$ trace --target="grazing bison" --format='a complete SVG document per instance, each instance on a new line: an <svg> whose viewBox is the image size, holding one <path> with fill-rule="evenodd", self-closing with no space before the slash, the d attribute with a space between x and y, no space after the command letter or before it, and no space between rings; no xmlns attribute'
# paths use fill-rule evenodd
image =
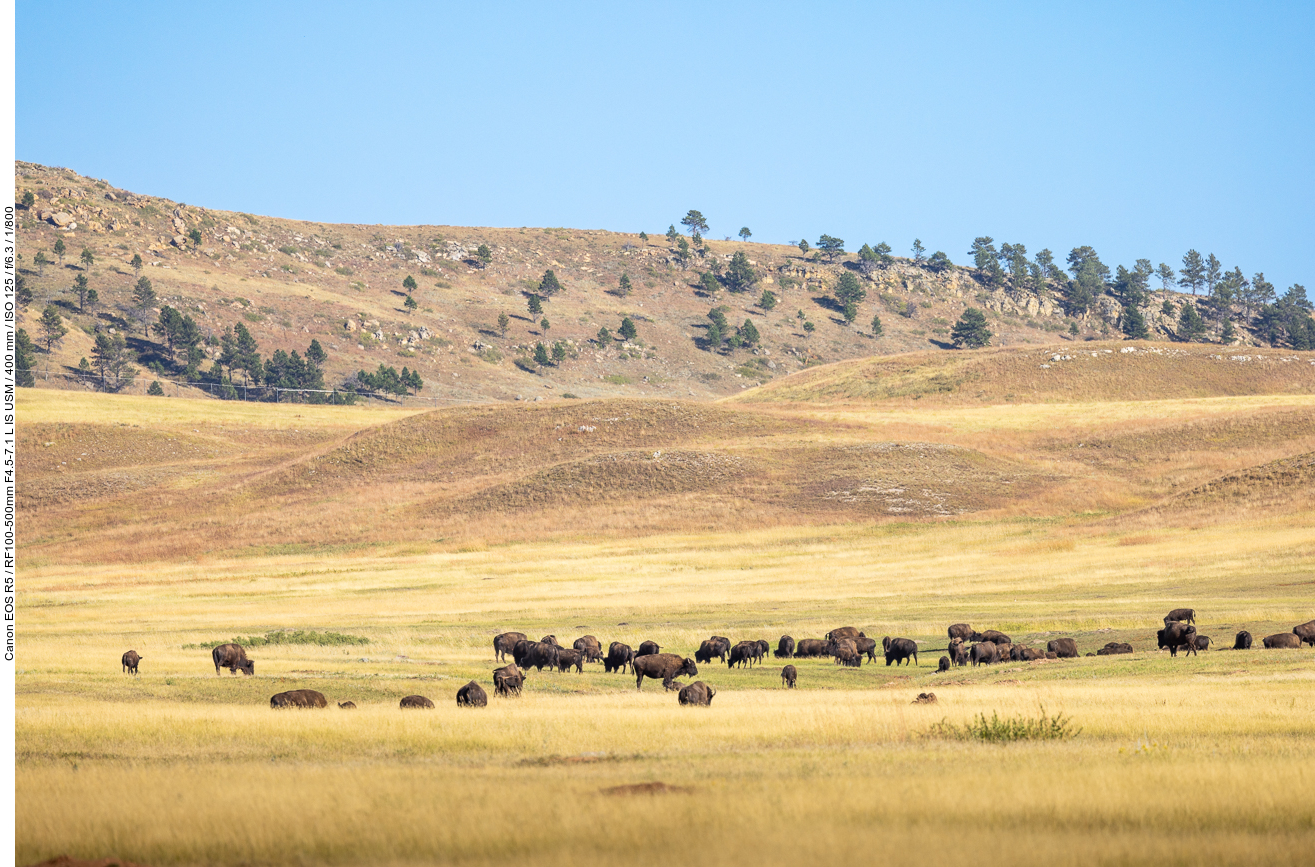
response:
<svg viewBox="0 0 1315 867"><path fill-rule="evenodd" d="M955 637L951 640L947 650L950 660L954 666L962 666L968 664L969 660L969 652L962 638Z"/></svg>
<svg viewBox="0 0 1315 867"><path fill-rule="evenodd" d="M784 666L781 672L781 676L783 683L786 688L795 688L797 677L797 669L793 664Z"/></svg>
<svg viewBox="0 0 1315 867"><path fill-rule="evenodd" d="M709 639L719 650L719 656L721 661L725 661L726 656L731 651L732 643L728 637L711 635Z"/></svg>
<svg viewBox="0 0 1315 867"><path fill-rule="evenodd" d="M716 693L714 688L701 681L697 681L683 687L679 690L678 697L679 704L683 706L709 706Z"/></svg>
<svg viewBox="0 0 1315 867"><path fill-rule="evenodd" d="M868 661L873 662L877 660L875 649L878 643L875 639L864 637L855 640L856 650L860 656L866 656Z"/></svg>
<svg viewBox="0 0 1315 867"><path fill-rule="evenodd" d="M1060 638L1048 642L1047 647L1047 651L1055 653L1057 658L1077 658L1079 654L1075 640L1071 638Z"/></svg>
<svg viewBox="0 0 1315 867"><path fill-rule="evenodd" d="M854 639L832 639L829 648L829 652L833 657L843 654L848 655L853 654L858 655L857 643Z"/></svg>
<svg viewBox="0 0 1315 867"><path fill-rule="evenodd" d="M1315 647L1315 620L1312 620L1293 628L1292 632L1300 638L1303 643L1310 644Z"/></svg>
<svg viewBox="0 0 1315 867"><path fill-rule="evenodd" d="M244 675L254 675L254 662L246 658L245 648L233 643L227 643L215 647L212 651L212 659L218 676L222 667L228 667L232 674L236 674L237 670L241 669Z"/></svg>
<svg viewBox="0 0 1315 867"><path fill-rule="evenodd" d="M399 705L400 709L433 709L435 706L433 702L426 697L418 695L411 695L405 697L400 700Z"/></svg>
<svg viewBox="0 0 1315 867"><path fill-rule="evenodd" d="M347 701L338 703L339 708L344 710L349 709L356 709L357 707L353 701L349 700Z"/></svg>
<svg viewBox="0 0 1315 867"><path fill-rule="evenodd" d="M530 648L536 643L527 639L517 640L511 651L513 662L519 666L522 666L525 657L528 653Z"/></svg>
<svg viewBox="0 0 1315 867"><path fill-rule="evenodd" d="M1242 650L1251 649L1253 641L1251 634L1244 630L1237 633L1233 650Z"/></svg>
<svg viewBox="0 0 1315 867"><path fill-rule="evenodd" d="M612 642L609 648L608 654L604 661L605 672L610 673L616 671L624 672L628 665L632 663L635 655L633 650L626 644L619 642Z"/></svg>
<svg viewBox="0 0 1315 867"><path fill-rule="evenodd" d="M1012 644L1011 638L1003 633L996 630L988 630L980 634L981 637L972 640L990 642L996 644L997 646L1001 645Z"/></svg>
<svg viewBox="0 0 1315 867"><path fill-rule="evenodd" d="M527 634L520 632L506 632L498 635L493 639L493 645L495 653L495 661L500 661L505 662L507 655L513 651L517 642L527 640Z"/></svg>
<svg viewBox="0 0 1315 867"><path fill-rule="evenodd" d="M711 640L703 640L695 653L694 657L697 663L703 664L711 662L714 657L718 656L716 645Z"/></svg>
<svg viewBox="0 0 1315 867"><path fill-rule="evenodd" d="M575 640L573 644L573 649L581 653L585 662L597 662L602 660L602 651L601 644L595 636L587 635Z"/></svg>
<svg viewBox="0 0 1315 867"><path fill-rule="evenodd" d="M326 708L328 703L326 697L318 691L307 689L297 689L276 694L270 698L270 708Z"/></svg>
<svg viewBox="0 0 1315 867"><path fill-rule="evenodd" d="M1046 658L1046 653L1035 648L1012 645L1010 653L1010 659L1014 661L1031 661Z"/></svg>
<svg viewBox="0 0 1315 867"><path fill-rule="evenodd" d="M540 639L540 643L549 644L555 646L560 646L560 645L555 635L545 635Z"/></svg>
<svg viewBox="0 0 1315 867"><path fill-rule="evenodd" d="M545 666L551 669L558 666L560 655L564 653L571 653L577 655L574 651L566 651L559 646L542 642L531 642L524 649L524 655L519 654L520 647L518 643L518 651L515 663L518 667L527 670L531 667L535 667L538 671L542 671Z"/></svg>
<svg viewBox="0 0 1315 867"><path fill-rule="evenodd" d="M507 697L521 694L524 682L524 673L513 663L493 671L493 676L496 695Z"/></svg>
<svg viewBox="0 0 1315 867"><path fill-rule="evenodd" d="M673 688L672 679L681 676L697 676L698 670L694 660L669 653L657 653L634 658L632 666L637 678L637 689L642 689L642 683L645 677L662 680L664 688L669 690Z"/></svg>
<svg viewBox="0 0 1315 867"><path fill-rule="evenodd" d="M456 696L456 702L459 707L487 707L488 698L484 689L476 682L472 680L458 690Z"/></svg>
<svg viewBox="0 0 1315 867"><path fill-rule="evenodd" d="M1172 657L1176 657L1178 649L1186 649L1188 654L1195 655L1196 649L1194 640L1196 633L1195 626L1185 625L1180 622L1170 622L1163 630L1157 630L1157 643L1159 648L1169 648Z"/></svg>
<svg viewBox="0 0 1315 867"><path fill-rule="evenodd" d="M820 657L830 655L828 650L830 642L822 639L802 639L796 644L795 655L796 658L805 658Z"/></svg>
<svg viewBox="0 0 1315 867"><path fill-rule="evenodd" d="M998 646L992 642L984 641L972 645L969 654L971 663L974 667L980 664L993 664L1000 662L1000 651Z"/></svg>
<svg viewBox="0 0 1315 867"><path fill-rule="evenodd" d="M1122 642L1108 642L1105 646L1095 652L1097 656L1106 655L1130 654L1135 652L1130 644Z"/></svg>
<svg viewBox="0 0 1315 867"><path fill-rule="evenodd" d="M1208 636L1197 634L1194 639L1195 647L1197 651L1208 650L1211 640L1212 639Z"/></svg>
<svg viewBox="0 0 1315 867"><path fill-rule="evenodd" d="M862 659L856 651L851 648L852 641L846 640L842 642L837 642L838 646L833 654L834 660L836 664L848 667L861 667Z"/></svg>
<svg viewBox="0 0 1315 867"><path fill-rule="evenodd" d="M933 704L937 703L937 699L935 693L920 693L912 703L917 704Z"/></svg>
<svg viewBox="0 0 1315 867"><path fill-rule="evenodd" d="M658 654L661 650L660 646L655 642L646 640L640 644L636 653L636 657Z"/></svg>
<svg viewBox="0 0 1315 867"><path fill-rule="evenodd" d="M559 648L557 654L557 666L559 671L563 673L567 672L573 665L576 668L577 672L582 673L583 667L584 656L579 650L571 649Z"/></svg>
<svg viewBox="0 0 1315 867"><path fill-rule="evenodd" d="M795 641L790 635L782 635L778 641L778 645L775 654L776 658L790 658L794 657Z"/></svg>
<svg viewBox="0 0 1315 867"><path fill-rule="evenodd" d="M950 656L943 656L939 658L937 673L950 671L951 665Z"/></svg>
<svg viewBox="0 0 1315 867"><path fill-rule="evenodd" d="M760 639L755 642L758 650L757 658L759 662L765 660L768 656L771 650L770 645L766 640Z"/></svg>
<svg viewBox="0 0 1315 867"><path fill-rule="evenodd" d="M958 638L964 640L972 640L972 637L975 633L971 626L965 623L957 623L948 627L947 632L950 639Z"/></svg>
<svg viewBox="0 0 1315 867"><path fill-rule="evenodd" d="M918 664L917 657L917 644L912 640L904 638L888 638L883 638L886 665L890 666L893 662L897 665L907 661L911 656L916 666Z"/></svg>
<svg viewBox="0 0 1315 867"><path fill-rule="evenodd" d="M1268 636L1263 639L1264 647L1273 649L1276 648L1300 648L1302 645L1302 639L1297 635L1293 633L1281 633Z"/></svg>
<svg viewBox="0 0 1315 867"><path fill-rule="evenodd" d="M833 630L826 635L827 640L836 641L847 639L852 640L867 636L854 627L843 627Z"/></svg>
<svg viewBox="0 0 1315 867"><path fill-rule="evenodd" d="M731 648L727 662L728 668L737 666L744 667L747 663L751 668L758 649L755 642L747 641L742 641Z"/></svg>
<svg viewBox="0 0 1315 867"><path fill-rule="evenodd" d="M138 665L142 657L139 656L135 650L129 650L122 655L121 660L123 672L131 673L135 675L138 674Z"/></svg>
<svg viewBox="0 0 1315 867"><path fill-rule="evenodd" d="M1163 619L1166 626L1173 622L1183 622L1189 624L1195 624L1194 609L1184 608L1179 608L1171 611Z"/></svg>

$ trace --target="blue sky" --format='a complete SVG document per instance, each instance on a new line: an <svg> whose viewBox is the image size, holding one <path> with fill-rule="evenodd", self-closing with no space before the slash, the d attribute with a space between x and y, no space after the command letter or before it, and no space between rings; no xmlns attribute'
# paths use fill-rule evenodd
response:
<svg viewBox="0 0 1315 867"><path fill-rule="evenodd" d="M692 207L703 211L718 239L748 225L757 241L788 242L835 234L851 249L884 240L905 254L915 237L961 264L978 234L1063 255L1075 245L1092 245L1110 267L1143 257L1177 266L1190 247L1284 287L1299 281L1315 290L1315 93L1315 3L1070 3L444 4L415 3L121 4L18 1L16 11L16 155L22 160L67 167L129 189L209 207L327 222L573 227L661 233Z"/></svg>

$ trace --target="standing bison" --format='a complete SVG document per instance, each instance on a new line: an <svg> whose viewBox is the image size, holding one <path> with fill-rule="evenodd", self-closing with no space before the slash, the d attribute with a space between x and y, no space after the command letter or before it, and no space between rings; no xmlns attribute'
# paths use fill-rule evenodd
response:
<svg viewBox="0 0 1315 867"><path fill-rule="evenodd" d="M521 694L524 682L524 675L516 665L513 663L493 671L493 676L496 695L507 697Z"/></svg>
<svg viewBox="0 0 1315 867"><path fill-rule="evenodd" d="M951 664L949 656L943 656L939 659L937 672L940 673L946 672L950 670Z"/></svg>
<svg viewBox="0 0 1315 867"><path fill-rule="evenodd" d="M971 663L974 667L980 664L992 664L1000 662L1000 653L998 645L991 642L984 641L972 645L969 654Z"/></svg>
<svg viewBox="0 0 1315 867"><path fill-rule="evenodd" d="M1253 641L1252 635L1247 631L1244 630L1237 633L1233 650L1242 650L1251 649Z"/></svg>
<svg viewBox="0 0 1315 867"><path fill-rule="evenodd" d="M1300 648L1302 645L1302 639L1297 635L1293 633L1281 633L1268 636L1263 639L1263 646L1271 649L1280 648Z"/></svg>
<svg viewBox="0 0 1315 867"><path fill-rule="evenodd" d="M829 651L830 641L821 639L802 639L796 644L795 655L796 658L803 658L820 657L829 655Z"/></svg>
<svg viewBox="0 0 1315 867"><path fill-rule="evenodd" d="M738 665L743 668L746 664L751 668L759 649L754 641L742 641L731 648L727 662L728 668Z"/></svg>
<svg viewBox="0 0 1315 867"><path fill-rule="evenodd" d="M584 657L580 651L572 649L559 648L557 652L557 666L559 671L563 673L567 672L573 665L577 671L582 674Z"/></svg>
<svg viewBox="0 0 1315 867"><path fill-rule="evenodd" d="M616 671L624 672L628 665L632 663L635 655L633 649L621 642L611 642L608 653L604 660L605 673L610 673Z"/></svg>
<svg viewBox="0 0 1315 867"><path fill-rule="evenodd" d="M507 654L512 653L516 645L520 641L527 640L527 634L520 632L506 632L496 636L493 640L493 645L495 653L495 661L499 661L506 662Z"/></svg>
<svg viewBox="0 0 1315 867"><path fill-rule="evenodd" d="M129 650L121 656L122 671L127 673L138 674L138 665L142 657L137 654L135 650Z"/></svg>
<svg viewBox="0 0 1315 867"><path fill-rule="evenodd" d="M842 627L833 630L826 635L826 638L831 641L837 641L847 639L852 640L867 636L854 627Z"/></svg>
<svg viewBox="0 0 1315 867"><path fill-rule="evenodd" d="M400 709L433 709L435 706L433 702L426 697L418 695L411 695L405 697L400 700L399 705Z"/></svg>
<svg viewBox="0 0 1315 867"><path fill-rule="evenodd" d="M1194 609L1184 608L1178 608L1169 612L1163 619L1166 626L1173 622L1182 622L1188 624L1195 624Z"/></svg>
<svg viewBox="0 0 1315 867"><path fill-rule="evenodd" d="M783 667L781 674L782 681L786 688L795 688L797 677L797 668L793 665L787 665Z"/></svg>
<svg viewBox="0 0 1315 867"><path fill-rule="evenodd" d="M697 681L680 689L678 695L679 704L683 706L710 706L712 700L716 693L714 688L701 681Z"/></svg>
<svg viewBox="0 0 1315 867"><path fill-rule="evenodd" d="M328 703L326 697L318 691L307 689L299 689L279 693L271 697L270 702L271 708L326 708Z"/></svg>
<svg viewBox="0 0 1315 867"><path fill-rule="evenodd" d="M972 640L974 631L970 625L965 623L958 623L947 627L948 638L953 639Z"/></svg>
<svg viewBox="0 0 1315 867"><path fill-rule="evenodd" d="M1212 639L1208 636L1197 634L1194 638L1194 643L1196 651L1208 650L1211 640Z"/></svg>
<svg viewBox="0 0 1315 867"><path fill-rule="evenodd" d="M1178 649L1185 649L1189 655L1196 655L1196 647L1195 643L1196 627L1178 622L1169 622L1164 629L1157 631L1157 642L1159 649L1168 648L1172 657L1176 657Z"/></svg>
<svg viewBox="0 0 1315 867"><path fill-rule="evenodd" d="M1293 628L1292 632L1300 638L1303 643L1315 646L1315 620L1311 620L1303 624L1301 624Z"/></svg>
<svg viewBox="0 0 1315 867"><path fill-rule="evenodd" d="M794 657L795 641L790 635L782 635L778 641L778 645L775 654L776 658L790 658Z"/></svg>
<svg viewBox="0 0 1315 867"><path fill-rule="evenodd" d="M917 644L912 640L904 638L893 638L885 637L882 642L885 653L886 665L906 663L911 656L916 666L918 664L917 657Z"/></svg>
<svg viewBox="0 0 1315 867"><path fill-rule="evenodd" d="M542 671L545 666L551 669L558 666L560 657L565 651L557 645L541 642L527 642L525 647L518 643L515 655L515 664L524 670L534 666L538 671Z"/></svg>
<svg viewBox="0 0 1315 867"><path fill-rule="evenodd" d="M863 637L855 640L856 651L861 656L865 656L869 662L874 662L877 660L875 650L877 644L876 640L871 638Z"/></svg>
<svg viewBox="0 0 1315 867"><path fill-rule="evenodd" d="M998 646L1012 644L1011 638L1007 635L996 630L988 630L980 634L980 637L976 637L971 640L978 641L991 642Z"/></svg>
<svg viewBox="0 0 1315 867"><path fill-rule="evenodd" d="M660 653L661 649L657 643L650 640L642 641L636 653L636 658L644 656L651 655Z"/></svg>
<svg viewBox="0 0 1315 867"><path fill-rule="evenodd" d="M720 645L711 640L704 640L696 651L694 657L697 663L710 663L713 658L721 656Z"/></svg>
<svg viewBox="0 0 1315 867"><path fill-rule="evenodd" d="M669 653L659 653L636 657L631 664L637 678L637 689L642 689L642 683L645 677L662 680L665 689L673 689L672 678L682 676L697 676L698 670L694 660Z"/></svg>
<svg viewBox="0 0 1315 867"><path fill-rule="evenodd" d="M1047 651L1055 653L1057 658L1075 658L1079 656L1078 648L1074 639L1070 638L1062 638L1049 641L1047 645Z"/></svg>
<svg viewBox="0 0 1315 867"><path fill-rule="evenodd" d="M575 640L573 644L573 649L580 652L583 656L584 662L597 662L602 660L602 653L601 644L595 636L587 635Z"/></svg>
<svg viewBox="0 0 1315 867"><path fill-rule="evenodd" d="M954 666L960 666L967 665L969 661L969 652L964 643L964 639L956 637L951 640L947 650L949 658Z"/></svg>
<svg viewBox="0 0 1315 867"><path fill-rule="evenodd" d="M484 689L476 682L472 680L458 690L456 697L456 704L460 707L487 707L488 698Z"/></svg>
<svg viewBox="0 0 1315 867"><path fill-rule="evenodd" d="M215 647L212 651L212 658L217 676L221 668L227 667L233 675L240 669L244 675L254 675L254 662L246 658L245 648L233 643L227 643Z"/></svg>

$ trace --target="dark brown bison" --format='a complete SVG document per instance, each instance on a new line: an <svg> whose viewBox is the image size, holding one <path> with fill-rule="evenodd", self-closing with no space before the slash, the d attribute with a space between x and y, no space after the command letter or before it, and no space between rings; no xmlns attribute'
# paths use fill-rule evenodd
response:
<svg viewBox="0 0 1315 867"><path fill-rule="evenodd" d="M1268 636L1263 639L1264 647L1273 649L1278 648L1300 648L1302 645L1302 640L1298 635L1288 632Z"/></svg>
<svg viewBox="0 0 1315 867"><path fill-rule="evenodd" d="M557 654L557 659L556 664L559 671L565 673L573 666L576 668L577 672L582 673L583 667L584 656L580 651L573 649L559 648Z"/></svg>
<svg viewBox="0 0 1315 867"><path fill-rule="evenodd" d="M904 638L889 639L891 638L883 638L883 645L886 665L906 663L911 656L916 666L918 664L917 655L917 645L915 641Z"/></svg>
<svg viewBox="0 0 1315 867"><path fill-rule="evenodd" d="M519 652L522 647L518 644L515 664L520 668L527 669L534 666L540 672L546 666L550 670L558 666L560 655L564 653L576 653L572 651L566 651L559 646L542 642L529 642L522 656Z"/></svg>
<svg viewBox="0 0 1315 867"><path fill-rule="evenodd" d="M1315 620L1311 620L1303 624L1301 624L1293 628L1292 632L1300 638L1303 643L1310 644L1315 647Z"/></svg>
<svg viewBox="0 0 1315 867"><path fill-rule="evenodd" d="M328 704L326 697L318 691L307 689L297 689L276 694L270 698L270 708L326 708Z"/></svg>
<svg viewBox="0 0 1315 867"><path fill-rule="evenodd" d="M560 646L560 645L555 635L546 635L540 638L540 643L548 644L556 646Z"/></svg>
<svg viewBox="0 0 1315 867"><path fill-rule="evenodd" d="M530 648L537 643L526 639L521 639L516 642L511 652L513 662L519 666L523 666L525 657L528 653Z"/></svg>
<svg viewBox="0 0 1315 867"><path fill-rule="evenodd" d="M1130 654L1135 652L1130 644L1122 642L1108 642L1105 646L1095 652L1097 656L1106 655L1111 655Z"/></svg>
<svg viewBox="0 0 1315 867"><path fill-rule="evenodd" d="M951 665L950 656L943 656L939 658L937 673L950 671Z"/></svg>
<svg viewBox="0 0 1315 867"><path fill-rule="evenodd" d="M947 632L950 639L958 638L966 641L972 638L974 631L970 625L965 623L957 623L948 627Z"/></svg>
<svg viewBox="0 0 1315 867"><path fill-rule="evenodd" d="M710 663L712 659L720 656L720 645L710 640L704 640L696 651L694 657L697 663Z"/></svg>
<svg viewBox="0 0 1315 867"><path fill-rule="evenodd" d="M573 644L573 649L581 653L585 662L597 662L602 660L602 651L601 644L595 636L587 635L575 640Z"/></svg>
<svg viewBox="0 0 1315 867"><path fill-rule="evenodd" d="M855 627L842 627L833 630L826 635L827 640L836 641L846 639L853 640L862 637L867 637Z"/></svg>
<svg viewBox="0 0 1315 867"><path fill-rule="evenodd" d="M349 700L344 702L339 702L338 705L340 709L356 709L357 707L353 701Z"/></svg>
<svg viewBox="0 0 1315 867"><path fill-rule="evenodd" d="M758 648L755 642L747 641L741 641L731 648L727 662L728 668L738 666L743 667L747 665L751 668L757 653Z"/></svg>
<svg viewBox="0 0 1315 867"><path fill-rule="evenodd" d="M712 700L716 693L714 688L702 681L697 681L683 687L679 690L678 697L679 704L683 706L710 706Z"/></svg>
<svg viewBox="0 0 1315 867"><path fill-rule="evenodd" d="M1046 658L1046 652L1035 648L1016 645L1011 645L1010 655L1010 659L1014 661L1032 661Z"/></svg>
<svg viewBox="0 0 1315 867"><path fill-rule="evenodd" d="M1251 649L1253 641L1251 634L1244 630L1237 633L1233 650L1242 650Z"/></svg>
<svg viewBox="0 0 1315 867"><path fill-rule="evenodd" d="M830 640L829 653L832 657L847 656L858 656L857 642L853 639L844 638Z"/></svg>
<svg viewBox="0 0 1315 867"><path fill-rule="evenodd" d="M212 658L217 676L221 668L227 667L233 675L240 669L244 675L254 675L254 662L246 658L245 648L233 643L227 643L215 647L212 651Z"/></svg>
<svg viewBox="0 0 1315 867"><path fill-rule="evenodd" d="M426 697L418 695L410 695L401 699L398 706L403 709L433 709L435 706L433 702Z"/></svg>
<svg viewBox="0 0 1315 867"><path fill-rule="evenodd" d="M721 661L725 661L726 655L729 654L732 644L731 640L727 637L713 635L709 639L719 650L719 656Z"/></svg>
<svg viewBox="0 0 1315 867"><path fill-rule="evenodd" d="M524 673L513 663L494 670L493 676L496 695L507 697L521 694L524 682Z"/></svg>
<svg viewBox="0 0 1315 867"><path fill-rule="evenodd" d="M659 645L655 642L646 640L641 643L635 655L639 657L656 654L660 653L661 649Z"/></svg>
<svg viewBox="0 0 1315 867"><path fill-rule="evenodd" d="M1070 638L1062 638L1049 641L1047 645L1047 651L1055 653L1057 658L1075 658L1079 656L1078 648L1074 639Z"/></svg>
<svg viewBox="0 0 1315 867"><path fill-rule="evenodd" d="M642 689L642 682L645 677L662 680L664 688L673 689L672 679L681 676L697 676L698 670L694 660L669 653L657 653L635 658L631 664L637 678L637 689Z"/></svg>
<svg viewBox="0 0 1315 867"><path fill-rule="evenodd" d="M634 658L634 651L626 644L619 642L612 642L609 648L608 654L604 661L605 672L610 673L616 671L624 672L627 666L631 664Z"/></svg>
<svg viewBox="0 0 1315 867"><path fill-rule="evenodd" d="M527 640L527 634L520 632L506 632L498 635L493 639L493 646L495 653L495 661L501 661L505 662L508 654L512 652L517 642Z"/></svg>
<svg viewBox="0 0 1315 867"><path fill-rule="evenodd" d="M476 682L472 680L458 690L456 696L456 704L460 707L487 707L488 698L484 689Z"/></svg>
<svg viewBox="0 0 1315 867"><path fill-rule="evenodd" d="M828 649L830 642L822 639L802 639L798 641L795 650L795 658L805 658L820 657L829 655Z"/></svg>
<svg viewBox="0 0 1315 867"><path fill-rule="evenodd" d="M1176 657L1178 649L1185 649L1191 655L1197 654L1194 640L1196 633L1196 627L1177 622L1170 622L1163 630L1157 630L1157 641L1159 649L1168 648L1172 657Z"/></svg>
<svg viewBox="0 0 1315 867"><path fill-rule="evenodd" d="M873 662L877 661L875 650L878 644L876 640L871 638L863 637L855 640L856 650L860 656L865 656L869 662Z"/></svg>
<svg viewBox="0 0 1315 867"><path fill-rule="evenodd" d="M790 635L782 635L778 641L778 645L775 654L776 658L790 658L794 657L795 641Z"/></svg>
<svg viewBox="0 0 1315 867"><path fill-rule="evenodd" d="M768 657L771 651L770 645L765 639L760 639L755 642L758 649L758 661L763 661Z"/></svg>
<svg viewBox="0 0 1315 867"><path fill-rule="evenodd" d="M1012 644L1011 638L1003 633L996 630L988 630L980 634L982 636L973 640L978 641L982 641L994 643L998 646L1001 645Z"/></svg>
<svg viewBox="0 0 1315 867"><path fill-rule="evenodd" d="M967 665L969 661L969 652L962 638L955 637L951 640L947 650L952 665L957 666Z"/></svg>
<svg viewBox="0 0 1315 867"><path fill-rule="evenodd" d="M971 663L974 667L980 664L992 664L1000 662L1000 650L998 646L992 642L983 641L972 645L969 654Z"/></svg>
<svg viewBox="0 0 1315 867"><path fill-rule="evenodd" d="M912 703L917 704L934 704L938 702L935 694L929 692L927 693L920 693Z"/></svg>
<svg viewBox="0 0 1315 867"><path fill-rule="evenodd" d="M786 688L795 688L797 677L797 669L793 664L784 666L781 672L781 676L783 683Z"/></svg>
<svg viewBox="0 0 1315 867"><path fill-rule="evenodd" d="M1187 608L1178 608L1169 612L1163 619L1166 626L1173 622L1183 622L1189 624L1195 624L1194 610Z"/></svg>
<svg viewBox="0 0 1315 867"><path fill-rule="evenodd" d="M129 650L122 655L121 659L122 667L122 671L127 673L138 674L138 665L142 657L139 656L135 650Z"/></svg>
<svg viewBox="0 0 1315 867"><path fill-rule="evenodd" d="M1197 651L1208 650L1211 640L1212 639L1208 636L1197 634L1194 639L1195 647Z"/></svg>
<svg viewBox="0 0 1315 867"><path fill-rule="evenodd" d="M834 656L836 664L842 665L848 667L861 667L863 659L861 655L851 649L847 646L840 647Z"/></svg>

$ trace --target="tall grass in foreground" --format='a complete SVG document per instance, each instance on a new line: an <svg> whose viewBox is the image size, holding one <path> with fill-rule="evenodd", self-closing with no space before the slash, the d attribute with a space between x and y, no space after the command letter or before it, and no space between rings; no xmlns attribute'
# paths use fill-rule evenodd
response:
<svg viewBox="0 0 1315 867"><path fill-rule="evenodd" d="M1065 740L1076 737L1082 730L1073 725L1073 721L1062 713L1050 716L1043 707L1035 718L1023 715L1012 716L1002 719L997 712L993 711L989 720L982 712L966 723L956 724L944 720L932 726L927 733L929 737L959 740L978 740L993 743L1004 743L1027 740Z"/></svg>

